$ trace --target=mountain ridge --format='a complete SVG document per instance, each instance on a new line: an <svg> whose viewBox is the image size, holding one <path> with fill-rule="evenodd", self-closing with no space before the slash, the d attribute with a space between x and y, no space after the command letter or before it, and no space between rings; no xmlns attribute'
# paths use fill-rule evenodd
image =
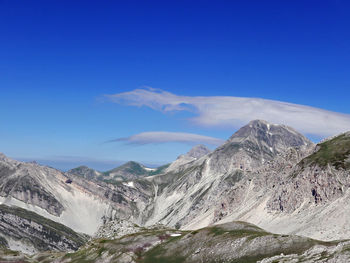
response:
<svg viewBox="0 0 350 263"><path fill-rule="evenodd" d="M13 207L18 206L65 225L78 232L93 235L103 224L112 225L114 220L127 220L142 227L150 227L156 224L161 224L186 231L234 221L243 221L258 225L270 232L278 234L296 234L323 240L332 240L350 237L350 230L343 229L342 225L350 224L349 165L350 146L347 133L315 145L304 136L288 126L273 124L259 120L255 120L238 130L222 145L212 151L199 146L180 163L181 156L170 165L148 170L140 164L132 162L124 164L127 169L134 164L143 172L118 180L97 180L93 170L81 165L75 174L69 172L65 173L51 168L32 163L18 162L0 154L0 203ZM320 166L320 160L328 162ZM333 222L341 222L337 226Z"/></svg>

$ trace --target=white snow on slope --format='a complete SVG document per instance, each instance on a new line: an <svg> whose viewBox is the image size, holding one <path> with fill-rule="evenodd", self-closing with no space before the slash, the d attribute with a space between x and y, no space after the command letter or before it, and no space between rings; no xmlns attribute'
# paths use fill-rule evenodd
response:
<svg viewBox="0 0 350 263"><path fill-rule="evenodd" d="M124 182L123 181L123 185L133 188L135 188L134 183L135 182L131 181L126 183Z"/></svg>

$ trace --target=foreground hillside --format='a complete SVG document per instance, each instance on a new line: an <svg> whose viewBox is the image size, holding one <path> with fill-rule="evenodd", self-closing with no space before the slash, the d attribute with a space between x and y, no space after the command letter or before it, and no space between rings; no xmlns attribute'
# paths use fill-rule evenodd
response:
<svg viewBox="0 0 350 263"><path fill-rule="evenodd" d="M232 222L224 224L205 228L194 231L182 231L162 228L144 229L139 232L114 239L94 239L76 252L72 253L53 253L47 252L31 256L27 256L19 253L3 250L0 256L1 262L10 262L14 260L22 262L73 262L78 263L87 262L150 263L162 263L171 262L175 263L218 262L265 262L334 262L341 263L350 261L350 242L324 242L298 236L280 235L269 233L251 224L240 222Z"/></svg>

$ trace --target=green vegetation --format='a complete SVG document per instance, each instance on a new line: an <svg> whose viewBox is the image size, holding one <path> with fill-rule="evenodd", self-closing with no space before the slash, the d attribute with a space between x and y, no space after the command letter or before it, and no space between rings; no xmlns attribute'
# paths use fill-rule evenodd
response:
<svg viewBox="0 0 350 263"><path fill-rule="evenodd" d="M271 234L263 231L259 231L247 229L227 230L220 227L218 227L214 226L214 227L209 228L210 233L211 233L215 236L223 235L226 234L233 238L239 238L248 237L248 239L252 239L256 237L269 235Z"/></svg>
<svg viewBox="0 0 350 263"><path fill-rule="evenodd" d="M126 172L136 175L138 175L138 176L147 174L147 172L145 172L145 170L140 164L136 162L130 161L123 165L116 169L118 169L118 170L122 169Z"/></svg>
<svg viewBox="0 0 350 263"><path fill-rule="evenodd" d="M164 165L159 167L154 170L149 170L145 169L142 165L136 162L132 161L131 161L109 171L103 172L103 174L102 175L97 177L97 179L103 181L107 183L115 184L116 183L133 179L162 174L165 170L171 164ZM112 175L113 178L110 178L106 179L106 177L110 177ZM132 177L134 178L130 178L130 176Z"/></svg>
<svg viewBox="0 0 350 263"><path fill-rule="evenodd" d="M47 252L31 257L27 257L20 262L38 262L42 263L57 262L83 263L104 262L126 262L149 263L192 263L199 262L218 263L223 262L238 263L252 263L267 258L283 254L288 255L293 254L296 259L315 259L315 261L331 257L328 253L323 251L316 255L309 257L301 256L304 252L315 245L336 246L339 242L323 242L307 238L294 236L272 234L261 229L251 224L243 222L233 222L229 223L205 228L194 231L180 231L169 229L144 229L140 232L127 235L117 239L112 240L104 239L99 239L91 241L74 253L55 253ZM179 236L171 236L173 232L182 234ZM237 243L235 239L243 239ZM340 253L347 253L346 249ZM14 252L5 252L9 255Z"/></svg>
<svg viewBox="0 0 350 263"><path fill-rule="evenodd" d="M130 161L122 165L111 170L100 173L100 175L96 175L95 170L89 168L85 166L81 166L72 169L68 172L89 179L93 180L102 181L109 184L118 185L122 184L125 181L133 180L136 178L140 179L144 177L162 174L168 168L170 164L167 164L154 169L150 170L145 169L145 167L138 163L133 161Z"/></svg>
<svg viewBox="0 0 350 263"><path fill-rule="evenodd" d="M178 263L185 262L186 258L186 256L179 254L181 253L176 253L176 251L170 251L167 247L169 244L177 241L183 237L180 236L178 237L171 237L163 243L151 249L144 254L141 262L144 263ZM166 253L169 252L171 253Z"/></svg>
<svg viewBox="0 0 350 263"><path fill-rule="evenodd" d="M329 164L333 166L337 169L350 169L350 160L348 159L350 156L350 134L343 134L330 140L325 142L318 145L319 150L307 157L302 160L299 164L303 168L311 165L316 164L321 167L325 167Z"/></svg>
<svg viewBox="0 0 350 263"><path fill-rule="evenodd" d="M4 248L8 247L8 243L4 237L0 236L0 248Z"/></svg>
<svg viewBox="0 0 350 263"><path fill-rule="evenodd" d="M119 181L114 179L105 179L105 177L101 176L100 175L97 179L106 183L111 184L117 186L118 186L122 185L123 181Z"/></svg>
<svg viewBox="0 0 350 263"><path fill-rule="evenodd" d="M149 176L151 176L161 174L170 166L170 164L166 164L166 165L161 166L157 168L155 169L157 170L149 171Z"/></svg>
<svg viewBox="0 0 350 263"><path fill-rule="evenodd" d="M225 176L223 180L228 184L228 185L233 186L239 181L243 178L243 171L241 170L237 170L232 173L233 174L227 174L229 175Z"/></svg>
<svg viewBox="0 0 350 263"><path fill-rule="evenodd" d="M148 171L144 169L144 167L138 163L133 161L130 161L118 167L108 171L104 172L103 171L103 176L106 177L112 176L110 175L113 174L113 178L120 178L123 180L128 180L127 176L131 175L137 177L146 176L148 175Z"/></svg>

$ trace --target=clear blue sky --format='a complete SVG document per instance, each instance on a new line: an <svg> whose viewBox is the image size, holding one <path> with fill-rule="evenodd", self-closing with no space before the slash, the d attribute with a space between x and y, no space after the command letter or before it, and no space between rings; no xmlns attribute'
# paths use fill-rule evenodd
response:
<svg viewBox="0 0 350 263"><path fill-rule="evenodd" d="M0 0L0 151L12 157L24 159L38 159L61 168L68 168L85 162L101 169L111 167L121 161L132 160L157 164L170 161L190 148L188 144L175 143L136 145L121 143L102 143L109 140L149 131L187 132L225 139L233 133L232 129L213 127L201 127L185 120L192 114L185 112L165 114L146 107L134 107L112 103L103 99L103 95L125 92L146 86L185 96L221 96L256 97L312 106L346 114L350 114L350 3L344 0L316 1L59 1L24 1Z"/></svg>

